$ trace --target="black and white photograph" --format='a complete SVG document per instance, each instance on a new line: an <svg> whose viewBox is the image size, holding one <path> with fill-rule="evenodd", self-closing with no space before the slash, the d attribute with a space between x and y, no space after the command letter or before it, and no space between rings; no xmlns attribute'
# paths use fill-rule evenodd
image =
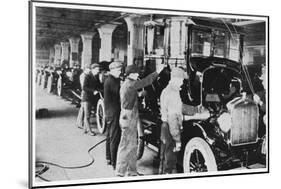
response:
<svg viewBox="0 0 281 189"><path fill-rule="evenodd" d="M173 179L269 173L269 92L269 16L229 13L208 12L119 6L114 4L108 5L29 1L29 80L30 84L29 129L29 187L65 186Z"/></svg>

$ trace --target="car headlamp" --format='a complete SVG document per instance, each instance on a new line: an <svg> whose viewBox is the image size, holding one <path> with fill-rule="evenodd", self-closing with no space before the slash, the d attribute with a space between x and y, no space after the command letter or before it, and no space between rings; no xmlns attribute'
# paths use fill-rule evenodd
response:
<svg viewBox="0 0 281 189"><path fill-rule="evenodd" d="M226 133L227 132L230 130L231 126L231 115L228 113L223 113L217 120L218 123L222 131Z"/></svg>

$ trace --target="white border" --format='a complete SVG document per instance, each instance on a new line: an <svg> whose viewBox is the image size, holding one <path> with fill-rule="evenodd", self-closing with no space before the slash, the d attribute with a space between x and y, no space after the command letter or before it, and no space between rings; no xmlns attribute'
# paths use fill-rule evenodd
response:
<svg viewBox="0 0 281 189"><path fill-rule="evenodd" d="M182 12L167 10L152 10L132 8L110 7L105 7L101 5L96 6L94 5L91 6L87 5L79 5L63 4L44 2L32 2L32 29L33 34L32 39L32 61L33 59L32 66L33 69L32 72L33 79L32 83L33 87L32 92L33 107L32 108L33 112L32 119L33 124L32 133L33 137L32 144L32 186L35 187L45 186L62 185L88 184L108 182L135 181L149 179L159 179L172 178L195 177L214 176L225 175L254 173L267 172L268 170L268 164L267 168L239 170L221 171L215 173L213 172L203 173L189 174L189 175L182 173L182 174L160 175L156 175L136 177L125 177L121 178L117 177L107 178L100 178L77 180L63 181L41 182L35 182L35 159L36 161L35 147L36 143L35 138L36 134L35 119L36 103L35 76L36 67L35 63L36 57L36 21L35 23L36 15L36 7L46 7L61 8L78 9L93 10L114 11L134 13L141 14L168 14L190 16L216 17L221 18L233 18L244 19L261 20L266 22L266 66L267 71L268 69L268 40L267 21L267 17L252 16L230 15L225 14L209 13ZM267 100L268 98L268 92L267 94ZM268 74L267 77L268 80ZM268 153L267 156L268 159Z"/></svg>

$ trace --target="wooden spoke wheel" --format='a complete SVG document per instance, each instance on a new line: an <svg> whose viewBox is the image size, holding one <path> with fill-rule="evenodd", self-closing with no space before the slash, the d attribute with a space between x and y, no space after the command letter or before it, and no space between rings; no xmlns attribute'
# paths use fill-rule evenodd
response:
<svg viewBox="0 0 281 189"><path fill-rule="evenodd" d="M213 153L209 145L206 141L201 138L197 137L195 137L188 142L185 148L183 162L184 167L184 172L202 172L217 171L217 166L215 158Z"/></svg>
<svg viewBox="0 0 281 189"><path fill-rule="evenodd" d="M103 99L99 99L97 104L96 113L96 118L97 126L99 133L103 134L105 131L106 130L105 117L104 103Z"/></svg>

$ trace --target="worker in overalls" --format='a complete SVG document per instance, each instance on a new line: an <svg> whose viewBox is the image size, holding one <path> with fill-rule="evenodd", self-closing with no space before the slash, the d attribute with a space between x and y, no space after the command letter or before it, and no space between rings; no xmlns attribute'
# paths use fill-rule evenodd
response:
<svg viewBox="0 0 281 189"><path fill-rule="evenodd" d="M162 71L165 66L162 64L157 67L157 72L153 72L142 80L138 80L139 75L137 66L133 64L126 67L125 72L127 76L124 82L121 86L120 93L121 106L120 121L119 121L121 129L121 137L118 149L117 157L116 170L116 175L121 177L126 175L129 176L138 176L137 167L137 141L138 133L137 131L139 122L138 99L138 90L152 84L153 81L157 78L158 74Z"/></svg>
<svg viewBox="0 0 281 189"><path fill-rule="evenodd" d="M159 174L168 174L176 172L176 167L177 159L176 152L180 151L181 147L181 130L183 118L182 108L183 106L182 101L180 95L180 90L184 79L187 79L187 75L183 69L177 67L172 69L171 74L171 78L168 85L166 87L162 92L160 97L161 113L162 126L161 127L161 134L160 138L161 142L160 153L160 161Z"/></svg>

